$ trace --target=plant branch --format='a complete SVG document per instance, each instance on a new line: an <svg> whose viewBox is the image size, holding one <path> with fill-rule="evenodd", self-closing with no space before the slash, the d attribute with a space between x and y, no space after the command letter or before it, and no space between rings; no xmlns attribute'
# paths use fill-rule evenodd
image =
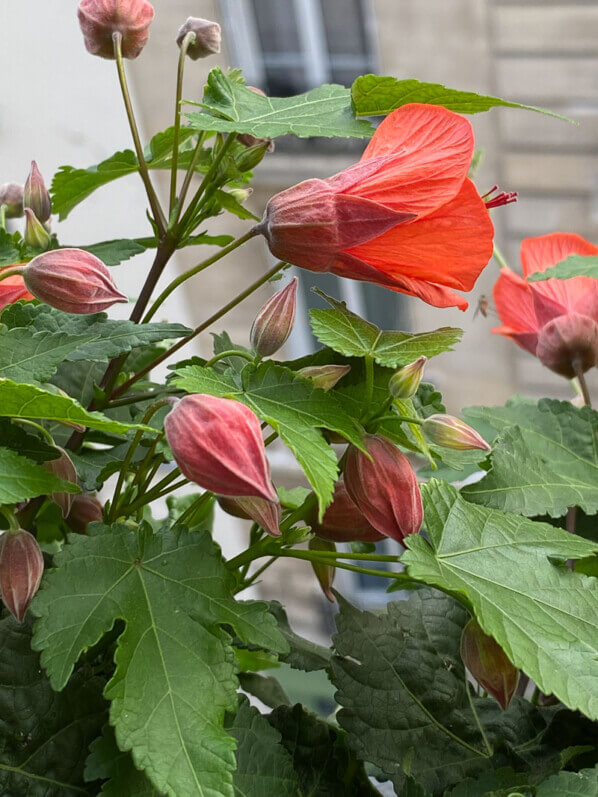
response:
<svg viewBox="0 0 598 797"><path fill-rule="evenodd" d="M506 268L510 269L510 268L505 258L495 243L493 249L493 254L494 258L497 262L501 268Z"/></svg>
<svg viewBox="0 0 598 797"><path fill-rule="evenodd" d="M181 106L184 72L187 52L190 42L195 38L195 34L189 31L185 36L181 44L178 63L175 104L172 159L170 189L169 210L169 216L171 216L176 202L176 195L179 147L179 141L181 121Z"/></svg>

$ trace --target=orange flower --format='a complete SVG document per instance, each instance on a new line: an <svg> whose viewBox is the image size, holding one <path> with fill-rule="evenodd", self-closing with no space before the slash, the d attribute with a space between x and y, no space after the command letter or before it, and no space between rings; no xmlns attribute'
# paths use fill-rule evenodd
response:
<svg viewBox="0 0 598 797"><path fill-rule="evenodd" d="M468 120L440 106L409 104L394 111L380 124L359 163L325 180L311 179L275 195L269 202L259 228L275 257L313 271L329 271L341 276L370 282L421 298L434 306L467 308L467 302L452 289L469 291L492 255L493 226L484 203L467 174L473 151L473 130Z"/></svg>
<svg viewBox="0 0 598 797"><path fill-rule="evenodd" d="M27 290L24 284L23 278L19 273L6 278L0 282L0 311L8 305L22 299L26 300L30 300L34 298L31 293ZM7 269L0 269L1 272ZM11 266L8 268L13 268L16 266ZM23 264L14 264L18 266Z"/></svg>
<svg viewBox="0 0 598 797"><path fill-rule="evenodd" d="M503 268L494 288L495 306L502 324L491 331L511 338L520 346L536 356L548 367L567 378L576 376L578 369L585 371L595 365L598 352L598 280L581 276L565 280L553 279L531 283L507 268ZM525 278L538 271L544 271L571 255L598 255L598 248L578 235L569 233L553 233L548 235L525 239L521 246L521 259Z"/></svg>

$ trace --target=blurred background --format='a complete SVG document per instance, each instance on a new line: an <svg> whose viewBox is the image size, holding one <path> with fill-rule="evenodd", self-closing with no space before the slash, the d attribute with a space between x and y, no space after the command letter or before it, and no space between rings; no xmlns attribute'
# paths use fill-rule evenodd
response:
<svg viewBox="0 0 598 797"><path fill-rule="evenodd" d="M370 72L429 81L546 107L577 119L579 126L531 112L502 108L471 117L484 158L475 179L482 194L497 183L505 190L519 192L519 202L494 212L498 244L511 266L518 269L520 239L557 230L575 232L598 242L598 4L597 0L194 0L153 0L156 12L149 43L139 60L126 64L137 115L146 139L172 123L178 28L189 15L218 20L223 29L222 55L187 64L184 97L198 101L209 69L216 65L242 67L248 83L276 96L299 93L327 81L350 85L357 75ZM0 181L23 182L34 157L48 181L61 164L86 167L131 144L113 63L87 55L78 27L75 0L4 0L0 9L0 32L3 87L0 97ZM490 296L499 267L491 261L472 293L468 312L432 309L420 302L362 284L303 274L298 321L284 355L296 358L314 347L305 310L314 303L310 288L315 283L382 327L421 331L452 324L466 329L461 347L431 362L426 376L439 386L451 411L476 403L499 404L515 391L534 396L567 396L567 384L507 340L490 334L495 318L474 313L481 296ZM248 207L259 216L270 195L305 178L333 174L358 159L364 142L283 139L257 169ZM149 235L142 184L135 175L105 187L56 228L62 244L79 245L107 239ZM261 239L253 241L198 278L165 305L162 316L194 326L268 268L270 256ZM265 575L256 592L289 605L297 630L317 638L330 632L332 609L325 606L308 565L283 559ZM382 580L338 575L338 586L350 599L373 608L387 600ZM251 320L273 287L267 285L214 329L227 329L234 341L245 344ZM134 297L149 262L149 252L114 269L118 285ZM223 517L218 538L228 554L238 550L247 538L241 522ZM273 463L278 484L296 484L296 466L286 451L278 450ZM187 248L170 266L162 284L208 255L206 248L199 252ZM214 230L241 234L249 223L222 217L213 221ZM210 353L211 338L207 335L197 343L202 354ZM324 686L315 684L316 703ZM165 179L158 187L166 197Z"/></svg>

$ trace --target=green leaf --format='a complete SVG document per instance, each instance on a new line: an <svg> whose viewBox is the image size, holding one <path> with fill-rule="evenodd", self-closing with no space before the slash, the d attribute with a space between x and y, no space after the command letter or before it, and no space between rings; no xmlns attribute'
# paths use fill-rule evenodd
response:
<svg viewBox="0 0 598 797"><path fill-rule="evenodd" d="M264 676L254 672L241 672L238 676L241 687L244 691L254 696L265 705L271 708L275 708L281 705L291 705L290 699L276 678L271 676Z"/></svg>
<svg viewBox="0 0 598 797"><path fill-rule="evenodd" d="M598 792L598 767L593 769L586 769L579 772L561 772L551 777L540 785L536 792L536 797L595 797Z"/></svg>
<svg viewBox="0 0 598 797"><path fill-rule="evenodd" d="M598 279L598 256L590 256L572 255L561 261L552 267L542 271L536 271L527 278L529 282L536 282L554 278L559 279L568 279L579 276L583 276Z"/></svg>
<svg viewBox="0 0 598 797"><path fill-rule="evenodd" d="M16 233L12 235L5 230L0 228L0 267L11 265L20 262L20 249L15 238Z"/></svg>
<svg viewBox="0 0 598 797"><path fill-rule="evenodd" d="M300 137L348 137L369 138L374 130L369 122L356 119L352 109L350 91L341 85L327 84L300 95L282 98L272 98L256 94L217 67L210 72L206 89L201 105L202 111L186 113L189 123L195 130L212 130L222 132L248 133L259 138L271 138L292 133Z"/></svg>
<svg viewBox="0 0 598 797"><path fill-rule="evenodd" d="M161 797L161 793L157 791L145 775L135 767L131 755L127 752L123 752L117 747L114 731L108 723L103 730L103 735L92 743L90 747L90 752L85 765L85 781L90 782L98 780L108 780L103 785L101 794L107 797L151 797Z"/></svg>
<svg viewBox="0 0 598 797"><path fill-rule="evenodd" d="M34 433L30 433L21 426L17 422L13 423L8 419L2 418L0 421L0 440L3 446L11 449L22 456L39 463L58 458L59 453L55 447L50 445L44 438Z"/></svg>
<svg viewBox="0 0 598 797"><path fill-rule="evenodd" d="M30 498L55 492L79 493L80 489L77 485L61 479L46 471L43 467L7 448L0 447L0 504L13 504Z"/></svg>
<svg viewBox="0 0 598 797"><path fill-rule="evenodd" d="M250 365L245 367L242 373L243 388L239 387L229 372L223 374L212 369L194 365L180 368L174 381L174 385L191 393L204 393L236 399L250 407L262 421L266 421L280 436L282 440L293 452L317 495L321 514L330 502L338 471L336 455L327 443L319 429L324 428L337 432L354 444L361 448L361 430L357 423L345 413L333 394L325 392L288 369L267 361L257 367Z"/></svg>
<svg viewBox="0 0 598 797"><path fill-rule="evenodd" d="M424 355L429 358L449 350L461 340L462 330L457 328L444 327L431 332L413 334L397 331L382 331L374 324L363 319L347 309L345 303L332 298L320 291L315 291L331 305L333 309L315 309L310 311L311 326L315 336L325 345L346 356L359 357L372 356L379 365L394 368L411 363L420 356Z"/></svg>
<svg viewBox="0 0 598 797"><path fill-rule="evenodd" d="M279 629L285 638L289 646L289 651L278 657L293 668L309 672L325 669L330 665L332 654L329 649L302 637L296 634L291 628L285 610L278 601L270 601L269 606L269 611L275 617Z"/></svg>
<svg viewBox="0 0 598 797"><path fill-rule="evenodd" d="M28 623L21 625L7 615L0 622L0 792L5 797L68 797L79 794L92 796L83 782L83 770L89 744L97 737L106 718L106 705L102 698L102 682L85 668L74 675L60 694L54 692L39 665L39 656L30 649L31 636Z"/></svg>
<svg viewBox="0 0 598 797"><path fill-rule="evenodd" d="M466 779L450 792L450 797L508 797L513 793L530 792L530 778L527 774L513 771L510 767L501 769L485 771L478 779Z"/></svg>
<svg viewBox="0 0 598 797"><path fill-rule="evenodd" d="M65 332L36 332L32 329L24 328L7 329L0 330L0 379L5 378L18 382L43 382L49 380L56 371L58 366L80 345L88 340L83 336L75 337Z"/></svg>
<svg viewBox="0 0 598 797"><path fill-rule="evenodd" d="M598 430L598 413L587 407L576 408L570 402L544 399L537 403L512 399L505 407L486 408L474 407L464 411L465 420L488 424L500 434L493 447L490 471L482 480L464 488L463 493L470 501L506 511L516 512L527 516L548 515L555 517L565 514L569 506L580 506L588 515L598 511L598 450L595 443Z"/></svg>
<svg viewBox="0 0 598 797"><path fill-rule="evenodd" d="M494 637L512 662L530 676L544 693L556 695L567 706L578 709L594 720L598 718L598 592L593 579L570 571L563 563L570 558L583 558L597 551L597 545L549 525L468 503L448 484L433 480L422 488L429 543L422 535L411 535L405 540L408 550L401 558L410 576L462 597L471 607L484 631Z"/></svg>
<svg viewBox="0 0 598 797"><path fill-rule="evenodd" d="M237 741L237 749L236 753L237 765L233 780L234 792L238 797L268 797L278 795L287 797L299 797L299 783L293 767L293 762L290 755L280 743L281 736L258 710L250 705L248 699L241 695L236 716L227 726L229 733Z"/></svg>
<svg viewBox="0 0 598 797"><path fill-rule="evenodd" d="M260 218L254 214L238 201L235 198L232 194L223 190L216 190L213 195L213 200L217 205L216 211L219 211L220 208L226 210L242 220L250 220L260 221Z"/></svg>
<svg viewBox="0 0 598 797"><path fill-rule="evenodd" d="M414 79L401 80L394 77L369 74L357 78L352 85L351 94L356 116L386 115L397 108L409 103L423 103L443 106L457 113L470 114L487 111L496 106L502 106L534 111L575 123L567 117L549 110L470 92L451 89L440 84L420 82Z"/></svg>
<svg viewBox="0 0 598 797"><path fill-rule="evenodd" d="M112 420L98 412L90 412L86 410L76 401L68 397L52 393L32 385L19 384L7 379L0 379L0 417L29 418L53 421L60 423L75 423L94 429L102 430L111 433L124 434L133 429L148 431L156 431L149 427L139 424L127 424Z"/></svg>
<svg viewBox="0 0 598 797"><path fill-rule="evenodd" d="M146 251L147 247L143 245L138 241L130 239L117 239L80 247L99 258L106 266L115 266L133 257Z"/></svg>
<svg viewBox="0 0 598 797"><path fill-rule="evenodd" d="M55 570L47 575L31 608L40 618L35 626L34 649L42 651L41 660L54 689L62 689L81 653L95 644L120 619L127 628L119 638L115 655L116 671L106 687L105 696L112 701L110 715L120 750L131 750L136 766L144 770L157 788L174 797L181 794L202 793L232 797L232 771L234 767L234 743L223 729L224 713L236 709L236 681L230 636L218 626L226 623L243 640L278 652L287 647L264 603L234 601L235 580L222 561L220 552L207 533L170 528L155 535L146 523L135 532L126 526L95 527L94 536L71 535L70 543L55 558Z"/></svg>

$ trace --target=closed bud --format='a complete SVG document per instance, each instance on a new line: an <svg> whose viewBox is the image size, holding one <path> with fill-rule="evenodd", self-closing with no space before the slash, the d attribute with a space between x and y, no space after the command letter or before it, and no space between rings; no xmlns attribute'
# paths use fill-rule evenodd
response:
<svg viewBox="0 0 598 797"><path fill-rule="evenodd" d="M427 359L424 355L413 362L405 366L395 373L389 380L389 391L394 398L399 399L405 399L413 397L416 393L422 380Z"/></svg>
<svg viewBox="0 0 598 797"><path fill-rule="evenodd" d="M512 664L496 641L491 637L485 634L475 619L471 619L464 628L461 639L461 656L464 664L478 683L499 702L503 710L507 709L518 685L519 677L519 670Z"/></svg>
<svg viewBox="0 0 598 797"><path fill-rule="evenodd" d="M319 523L316 510L310 521L311 528L318 537L334 542L340 543L357 541L364 542L377 542L384 539L384 535L377 531L360 511L347 491L342 477L335 486L332 503L327 507L323 519Z"/></svg>
<svg viewBox="0 0 598 797"><path fill-rule="evenodd" d="M335 601L334 595L332 591L332 586L334 581L336 569L333 564L311 561L312 568L326 598L331 602ZM336 547L333 542L316 538L309 540L309 549L315 551L325 551L327 552L336 551Z"/></svg>
<svg viewBox="0 0 598 797"><path fill-rule="evenodd" d="M107 309L117 302L127 302L127 298L117 289L107 268L99 259L90 253L79 249L58 249L38 255L24 269L23 276L26 287L36 298L60 310L76 314L88 314L100 312Z"/></svg>
<svg viewBox="0 0 598 797"><path fill-rule="evenodd" d="M67 519L67 523L73 531L79 534L85 534L88 524L94 522L101 522L103 519L103 508L98 498L90 494L83 493L72 496L72 504Z"/></svg>
<svg viewBox="0 0 598 797"><path fill-rule="evenodd" d="M27 531L22 529L16 532L5 531L0 538L0 594L4 604L18 621L22 622L31 601L38 589L44 571L44 562L42 553L35 537Z"/></svg>
<svg viewBox="0 0 598 797"><path fill-rule="evenodd" d="M569 379L574 378L579 372L583 373L598 364L598 325L594 319L574 312L556 317L543 326L539 332L536 355L544 365L556 373Z"/></svg>
<svg viewBox="0 0 598 797"><path fill-rule="evenodd" d="M188 33L192 35L187 46L187 55L193 60L197 60L211 55L220 53L221 47L221 30L220 25L216 22L201 18L189 17L179 30L176 41L180 48Z"/></svg>
<svg viewBox="0 0 598 797"><path fill-rule="evenodd" d="M244 134L238 134L237 139L248 147L236 157L236 166L242 172L248 171L254 169L263 159L266 153L272 151L274 147L273 142L269 139L258 139L252 136Z"/></svg>
<svg viewBox="0 0 598 797"><path fill-rule="evenodd" d="M253 193L253 189L249 188L233 188L228 191L229 195L233 197L239 204L243 204L249 197Z"/></svg>
<svg viewBox="0 0 598 797"><path fill-rule="evenodd" d="M291 333L295 318L296 306L296 297L298 280L295 276L289 284L274 294L263 306L257 315L251 329L250 336L251 344L257 354L263 357L272 355L280 349L286 341Z"/></svg>
<svg viewBox="0 0 598 797"><path fill-rule="evenodd" d="M442 447L457 450L478 449L488 451L492 448L475 430L459 419L453 416L444 414L434 414L425 420L422 428L428 440Z"/></svg>
<svg viewBox="0 0 598 797"><path fill-rule="evenodd" d="M58 478L76 484L78 480L75 467L71 459L64 449L57 447L60 455L57 459L45 461L43 464L44 469ZM73 494L64 492L56 492L51 494L51 499L60 507L63 517L66 518L70 513L73 502Z"/></svg>
<svg viewBox="0 0 598 797"><path fill-rule="evenodd" d="M0 186L0 206L4 206L5 218L18 218L23 216L24 204L24 191L23 186L15 183L5 183Z"/></svg>
<svg viewBox="0 0 598 797"><path fill-rule="evenodd" d="M219 496L217 500L222 509L232 516L244 519L251 519L272 536L280 536L279 526L281 517L281 508L280 503L253 496L239 497Z"/></svg>
<svg viewBox="0 0 598 797"><path fill-rule="evenodd" d="M344 478L346 489L359 510L377 531L400 542L408 535L419 532L423 519L423 507L417 478L406 456L390 440L378 435L366 435L364 441L367 454L353 446L349 446L344 473Z"/></svg>
<svg viewBox="0 0 598 797"><path fill-rule="evenodd" d="M151 3L146 0L81 0L78 9L78 17L86 48L90 53L103 58L114 59L113 34L118 33L122 38L122 54L124 58L135 59L141 53L149 38L149 28L154 16L154 9Z"/></svg>
<svg viewBox="0 0 598 797"><path fill-rule="evenodd" d="M51 244L51 236L45 227L37 218L31 209L26 207L24 212L26 219L23 240L30 248L37 249L47 250Z"/></svg>
<svg viewBox="0 0 598 797"><path fill-rule="evenodd" d="M238 497L257 496L276 503L278 498L271 481L270 471L258 418L249 408L235 400L200 394L185 397L177 402L172 410L166 417L164 424L167 439L179 468L186 477L198 485L219 495Z"/></svg>
<svg viewBox="0 0 598 797"><path fill-rule="evenodd" d="M334 387L352 368L348 365L325 365L321 366L308 366L299 370L297 373L313 382L316 387L328 391Z"/></svg>
<svg viewBox="0 0 598 797"><path fill-rule="evenodd" d="M25 183L23 195L23 202L24 208L30 208L40 222L44 223L50 220L52 209L51 200L44 181L35 161L32 161L30 173Z"/></svg>

